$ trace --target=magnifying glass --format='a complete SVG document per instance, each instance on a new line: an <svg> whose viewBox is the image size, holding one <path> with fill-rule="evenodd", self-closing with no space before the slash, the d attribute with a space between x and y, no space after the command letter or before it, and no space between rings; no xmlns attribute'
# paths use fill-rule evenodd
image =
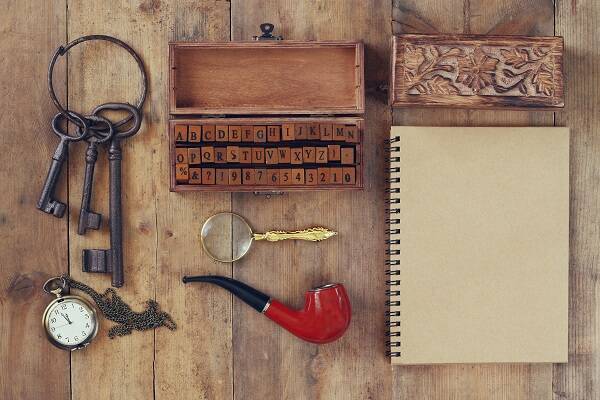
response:
<svg viewBox="0 0 600 400"><path fill-rule="evenodd" d="M225 263L230 263L241 259L249 250L253 242L263 240L273 242L290 239L312 241L322 241L338 234L335 232L321 227L317 227L296 231L289 232L281 231L271 231L264 233L254 233L248 223L240 216L236 214L227 212L222 212L214 215L207 219L201 229L201 242L206 253L212 258L217 261Z"/></svg>

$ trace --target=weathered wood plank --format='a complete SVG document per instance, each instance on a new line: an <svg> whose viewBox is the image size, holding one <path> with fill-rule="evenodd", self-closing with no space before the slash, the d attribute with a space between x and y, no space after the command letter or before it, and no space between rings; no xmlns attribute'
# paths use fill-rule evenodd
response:
<svg viewBox="0 0 600 400"><path fill-rule="evenodd" d="M144 122L138 134L123 142L122 185L124 264L125 286L117 291L134 309L143 309L145 300L155 297L156 283L156 198L158 167L155 158L155 152L161 141L156 133L164 129L156 115L162 103L155 90L151 89L144 108ZM94 343L83 351L72 354L72 399L95 398L118 398L145 399L153 397L154 332L134 332L132 335L112 340L107 337L107 331L114 323L101 318L102 324ZM162 28L159 17L153 12L160 2L118 1L105 2L85 1L70 1L68 5L68 38L72 40L83 35L101 33L116 36L131 45L145 62L150 82L154 85L156 72L163 64L164 54L158 46L163 44L155 38ZM76 46L69 54L69 108L87 114L94 106L107 102L135 102L139 96L140 86L139 72L132 58L121 48L106 42L92 42ZM100 291L110 286L111 276L86 273L81 272L81 251L85 248L109 248L108 209L108 163L106 149L100 149L95 177L92 209L103 214L103 225L100 231L90 231L84 236L76 235L83 177L85 146L81 145L72 154L69 178L71 212L70 219L70 240L71 276L88 284Z"/></svg>
<svg viewBox="0 0 600 400"><path fill-rule="evenodd" d="M66 1L44 2L26 0L4 2L0 20L2 31L0 50L4 56L0 60L0 84L3 100L0 115L0 163L0 179L3 187L0 196L0 332L0 399L63 399L69 397L69 354L52 346L46 339L41 323L41 317L46 305L53 299L40 289L47 278L67 271L67 218L59 219L36 210L36 204L54 151L58 142L56 137L51 133L50 122L56 111L48 96L46 82L48 62L55 48L65 40ZM64 97L66 69L59 65L55 71L57 92ZM66 168L64 168L56 195L61 201L66 202Z"/></svg>
<svg viewBox="0 0 600 400"><path fill-rule="evenodd" d="M106 322L95 343L85 353L73 355L74 398L98 395L99 386L103 397L128 398L171 398L176 394L182 396L201 393L203 399L228 397L232 387L230 372L230 296L222 292L204 292L199 288L186 288L180 283L183 273L218 273L222 267L211 263L195 262L200 252L197 234L201 221L217 210L230 209L230 197L224 194L206 195L201 203L196 195L183 196L168 193L168 157L166 87L168 73L167 46L169 40L228 40L229 3L216 1L167 3L158 1L124 2L73 4L69 9L69 34L71 38L98 31L99 26L103 32L123 39L138 52L144 61L150 84L143 125L138 135L124 143L123 184L125 287L119 291L133 306L142 309L145 299L155 297L165 310L170 311L180 327L175 333L162 329L155 332L138 333L111 341L106 338L106 328L112 323ZM99 102L121 99L133 102L138 94L137 70L126 53L105 44L92 44L82 51L75 51L72 57L70 103L75 110L86 110ZM91 232L84 238L75 235L76 219L72 219L71 240L72 274L99 288L109 286L109 276L97 276L80 273L81 248L108 246L108 229L105 225L100 232ZM95 208L108 217L107 200L108 177L105 153L101 152L93 203ZM72 204L79 204L83 167L83 147L71 169ZM115 15L108 10L116 8L122 11ZM229 334L213 335L213 329Z"/></svg>
<svg viewBox="0 0 600 400"><path fill-rule="evenodd" d="M156 108L154 118L158 123L155 135L158 143L154 144L154 179L156 192L158 253L157 257L156 298L163 307L171 312L178 324L178 330L174 333L163 329L156 331L155 389L157 399L228 399L233 397L233 376L231 342L231 322L232 314L231 295L219 288L201 284L181 284L182 275L216 274L230 276L231 265L215 263L203 253L200 241L200 229L205 219L218 212L231 210L231 196L226 193L169 193L169 141L166 121L169 115L163 113L168 96L166 83L168 79L167 70L168 41L225 41L229 39L229 24L230 2L207 0L198 1L188 0L174 3L163 21L163 29L154 36L158 38L153 46L156 50L151 60L154 82L152 88Z"/></svg>
<svg viewBox="0 0 600 400"><path fill-rule="evenodd" d="M556 365L554 369L553 390L555 399L583 400L600 398L600 268L597 261L600 256L598 228L600 217L598 210L598 180L600 176L599 139L600 117L597 111L600 96L597 89L600 82L600 54L597 44L600 39L597 22L600 17L600 4L595 1L572 1L557 2L556 33L564 36L566 49L565 70L569 78L565 112L557 113L557 125L571 127L571 241L569 345L569 364Z"/></svg>
<svg viewBox="0 0 600 400"><path fill-rule="evenodd" d="M319 346L302 342L237 300L234 300L233 338L235 398L294 399L383 399L391 397L389 359L384 356L384 304L385 298L383 204L384 163L381 144L390 127L390 113L383 94L376 90L388 77L391 3L386 1L269 2L243 0L232 2L232 24L233 40L247 40L259 32L259 23L272 22L284 39L314 40L344 39L364 41L366 61L366 118L364 154L365 172L365 188L363 192L345 193L291 193L269 199L246 194L234 194L233 209L245 217L257 231L273 228L292 229L321 225L337 230L340 235L319 244L302 242L272 243L256 243L249 255L234 265L234 276L268 293L292 307L299 308L303 305L304 292L314 286L329 282L343 282L348 291L353 307L353 320L346 335L333 344Z"/></svg>
<svg viewBox="0 0 600 400"><path fill-rule="evenodd" d="M395 33L468 33L475 34L486 33L498 35L553 35L553 3L549 0L507 0L492 2L480 0L454 0L450 1L430 0L394 0L393 27ZM552 366L547 364L491 365L463 365L408 367L394 368L394 394L400 398L419 398L442 399L452 398L469 399L551 399L551 380ZM393 121L395 125L486 126L502 126L553 125L553 114L549 112L446 110L430 110L407 109L393 111Z"/></svg>

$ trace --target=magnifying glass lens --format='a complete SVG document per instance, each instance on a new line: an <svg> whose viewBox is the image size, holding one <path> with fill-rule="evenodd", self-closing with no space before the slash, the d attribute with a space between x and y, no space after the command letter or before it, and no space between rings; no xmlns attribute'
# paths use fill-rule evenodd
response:
<svg viewBox="0 0 600 400"><path fill-rule="evenodd" d="M222 262L232 262L237 260L244 256L250 248L252 241L252 232L248 224L240 217L234 214L228 213L221 213L215 215L207 220L203 226L201 232L201 237L204 248L211 257Z"/></svg>

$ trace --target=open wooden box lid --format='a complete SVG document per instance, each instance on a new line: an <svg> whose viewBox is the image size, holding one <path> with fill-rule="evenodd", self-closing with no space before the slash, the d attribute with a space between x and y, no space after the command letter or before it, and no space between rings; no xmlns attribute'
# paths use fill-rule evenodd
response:
<svg viewBox="0 0 600 400"><path fill-rule="evenodd" d="M238 115L282 114L298 115L303 114L355 115L364 113L364 102L363 47L361 42L336 41L320 42L282 41L255 41L250 42L200 43L173 42L169 47L170 79L169 85L170 113L174 115L213 114Z"/></svg>

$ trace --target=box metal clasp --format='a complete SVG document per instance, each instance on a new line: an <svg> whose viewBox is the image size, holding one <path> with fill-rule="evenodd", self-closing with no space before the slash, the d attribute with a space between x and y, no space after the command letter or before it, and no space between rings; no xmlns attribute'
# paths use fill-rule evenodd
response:
<svg viewBox="0 0 600 400"><path fill-rule="evenodd" d="M261 32L263 33L259 36L253 36L253 39L257 41L262 40L283 40L283 37L278 35L273 35L272 33L274 29L274 25L270 23L264 23L260 25Z"/></svg>

